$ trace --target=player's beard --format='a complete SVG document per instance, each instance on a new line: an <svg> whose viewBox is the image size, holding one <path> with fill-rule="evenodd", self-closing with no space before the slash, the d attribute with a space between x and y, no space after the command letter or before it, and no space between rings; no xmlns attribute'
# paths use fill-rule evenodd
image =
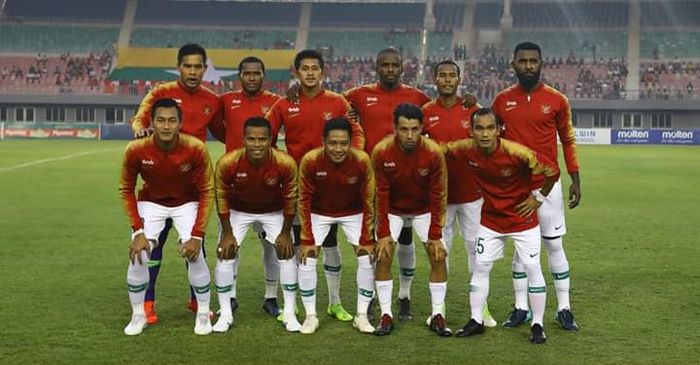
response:
<svg viewBox="0 0 700 365"><path fill-rule="evenodd" d="M528 75L524 73L516 73L516 76L520 85L525 89L530 90L536 86L539 83L540 79L541 70L539 70L533 75Z"/></svg>

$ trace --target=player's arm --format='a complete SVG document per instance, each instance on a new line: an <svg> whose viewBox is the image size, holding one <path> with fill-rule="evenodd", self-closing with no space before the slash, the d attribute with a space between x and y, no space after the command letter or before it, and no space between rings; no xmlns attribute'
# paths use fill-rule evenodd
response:
<svg viewBox="0 0 700 365"><path fill-rule="evenodd" d="M442 230L445 224L445 220L447 201L447 182L448 176L445 156L437 151L431 164L429 193L430 195L430 206L431 218L428 235L428 242L426 242L426 247L431 253L435 260L440 261L444 260L447 254L445 246L442 242Z"/></svg>
<svg viewBox="0 0 700 365"><path fill-rule="evenodd" d="M137 208L137 202L135 192L135 188L138 176L138 166L136 157L134 155L134 148L133 144L129 144L126 149L123 159L119 186L119 190L124 210L129 220L132 231L132 241L129 246L129 256L132 263L138 262L142 264L140 252L145 249L150 256L150 247L143 231L143 222Z"/></svg>
<svg viewBox="0 0 700 365"><path fill-rule="evenodd" d="M152 105L160 98L159 93L160 88L155 88L145 96L139 106L136 114L130 119L132 130L136 139L146 137L153 133L153 130L150 126Z"/></svg>
<svg viewBox="0 0 700 365"><path fill-rule="evenodd" d="M362 208L363 215L361 233L359 245L357 249L358 254L363 253L369 256L371 262L374 254L374 241L373 232L375 213L375 200L376 182L374 172L369 157L362 151L357 152L365 158L358 159L363 165L365 172L365 178L361 190Z"/></svg>
<svg viewBox="0 0 700 365"><path fill-rule="evenodd" d="M315 242L312 231L311 222L311 206L314 194L316 190L315 183L313 178L315 159L312 157L314 149L303 157L300 163L299 170L298 197L298 215L301 226L301 245L308 246L315 246Z"/></svg>
<svg viewBox="0 0 700 365"><path fill-rule="evenodd" d="M522 153L519 154L522 162L526 164L531 171L533 175L543 174L545 178L543 186L539 191L535 191L533 194L529 195L527 199L516 206L517 213L521 216L526 217L536 212L539 207L543 204L560 175L560 171L556 164L540 153L537 153L522 145Z"/></svg>
<svg viewBox="0 0 700 365"><path fill-rule="evenodd" d="M278 256L283 259L291 258L294 254L292 236L291 232L293 220L295 215L298 195L298 187L297 166L293 159L282 152L277 152L281 155L278 161L285 172L283 175L283 211L284 217L283 226L281 231L275 242L278 252Z"/></svg>
<svg viewBox="0 0 700 365"><path fill-rule="evenodd" d="M218 161L215 170L215 196L218 214L221 227L221 235L217 250L217 257L223 260L232 259L236 257L238 245L235 239L230 221L230 210L227 198L227 182L230 181L230 174L227 172L234 171L232 155L223 155Z"/></svg>
<svg viewBox="0 0 700 365"><path fill-rule="evenodd" d="M276 149L277 145L278 134L284 123L284 115L283 110L286 104L284 101L286 99L278 99L270 108L270 110L266 113L265 118L270 122L271 128L271 146Z"/></svg>
<svg viewBox="0 0 700 365"><path fill-rule="evenodd" d="M210 132L214 138L221 142L225 144L226 142L226 133L224 120L223 109L221 106L220 102L217 102L217 109L214 115L210 121L207 127Z"/></svg>
<svg viewBox="0 0 700 365"><path fill-rule="evenodd" d="M343 102L344 114L351 126L352 130L352 137L351 146L359 150L364 150L365 142L364 132L362 127L356 115L358 113L352 113L352 108L349 102L345 99L341 97Z"/></svg>
<svg viewBox="0 0 700 365"><path fill-rule="evenodd" d="M182 255L192 261L197 259L199 254L211 211L214 204L215 189L214 184L214 176L210 158L205 145L202 143L196 145L194 153L195 155L193 170L193 176L199 195L197 213L191 233L191 239L182 244Z"/></svg>
<svg viewBox="0 0 700 365"><path fill-rule="evenodd" d="M569 188L569 208L575 208L580 203L581 195L581 187L579 173L579 167L574 129L571 117L571 108L567 99L562 96L562 107L556 117L557 132L562 145L564 157L567 169L571 179L571 184Z"/></svg>
<svg viewBox="0 0 700 365"><path fill-rule="evenodd" d="M375 200L377 227L377 246L375 251L376 261L381 260L383 256L390 257L393 252L393 242L391 238L388 218L389 206L389 195L390 183L382 167L383 161L379 149L376 147L372 154L371 160L375 175L376 190L375 195Z"/></svg>

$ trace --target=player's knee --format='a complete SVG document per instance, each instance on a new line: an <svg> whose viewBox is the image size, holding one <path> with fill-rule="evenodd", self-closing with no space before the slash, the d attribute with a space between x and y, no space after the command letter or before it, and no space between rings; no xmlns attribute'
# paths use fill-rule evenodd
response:
<svg viewBox="0 0 700 365"><path fill-rule="evenodd" d="M475 262L473 270L473 276L476 277L488 277L493 267L493 262L489 261L475 260Z"/></svg>

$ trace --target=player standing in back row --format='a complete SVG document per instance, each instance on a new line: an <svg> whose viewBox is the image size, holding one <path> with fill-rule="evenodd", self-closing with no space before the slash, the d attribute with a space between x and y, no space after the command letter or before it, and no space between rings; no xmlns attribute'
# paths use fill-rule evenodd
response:
<svg viewBox="0 0 700 365"><path fill-rule="evenodd" d="M499 93L494 100L492 109L505 125L505 138L518 142L535 151L540 152L550 160L557 164L557 134L561 142L566 166L571 179L569 190L568 206L571 210L579 204L581 197L581 189L574 131L571 120L571 109L567 98L562 93L540 81L542 66L542 56L540 47L535 43L526 42L516 45L511 65L518 79L518 83ZM549 269L553 277L558 304L557 311L557 319L565 330L577 330L578 326L570 309L569 293L570 283L569 265L563 247L562 237L566 232L563 198L561 182L557 181L550 194L538 210L543 242L548 254ZM516 251L513 262L513 279L516 301L515 306L504 326L515 327L528 320L530 316L527 299L527 277L521 259ZM535 181L533 189L541 189L544 179L540 178Z"/></svg>
<svg viewBox="0 0 700 365"><path fill-rule="evenodd" d="M207 54L204 48L197 44L186 44L179 49L177 54L178 80L159 85L147 94L140 104L137 112L131 120L131 125L135 138L143 138L153 133L151 109L155 101L166 98L175 100L182 113L180 132L193 136L206 143L207 129L222 143L225 139L225 133L219 106L218 95L201 84L204 75L207 69ZM155 287L161 264L162 254L173 221L168 219L162 231L158 237L158 244L151 254L148 265L150 276L145 305L148 323L153 324L158 322L156 310ZM187 304L188 309L197 313L197 302L194 293L190 287L190 299Z"/></svg>

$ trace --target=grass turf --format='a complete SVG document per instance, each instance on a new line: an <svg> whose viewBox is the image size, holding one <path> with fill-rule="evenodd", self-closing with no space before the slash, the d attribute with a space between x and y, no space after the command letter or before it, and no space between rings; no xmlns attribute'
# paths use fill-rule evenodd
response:
<svg viewBox="0 0 700 365"><path fill-rule="evenodd" d="M131 314L125 284L129 228L116 192L123 141L7 141L0 142L0 274L2 278L0 356L1 364L152 363L217 363L225 361L240 363L387 363L418 364L472 362L487 364L682 364L698 362L700 334L694 325L699 319L697 314L700 247L698 240L697 210L700 205L700 150L696 147L644 146L580 146L583 193L581 206L566 213L569 233L564 240L572 271L572 307L582 331L578 333L564 332L553 319L556 301L546 263L542 262L548 284L548 306L544 324L550 338L544 347L528 344L529 329L489 329L485 335L471 339L439 338L423 324L430 308L427 286L427 258L422 249L417 250L417 270L412 292L414 320L398 324L392 335L382 338L360 334L349 325L321 316L321 327L313 337L286 333L280 324L260 310L264 283L258 242L250 236L243 244L237 295L242 307L236 312L236 323L228 334L199 337L192 334L193 316L184 309L188 295L185 268L175 251L175 232L167 243L157 293L160 322L135 338L121 334ZM468 279L464 244L454 243L447 299L448 324L455 330L468 320ZM501 322L513 304L509 259L498 261L491 276L490 311ZM348 245L343 245L344 270L341 296L348 311L355 311L355 261ZM327 299L323 274L319 272L318 311L325 309ZM215 237L216 219L212 214L207 237ZM221 145L210 145L214 158L222 153ZM208 251L213 252L214 240L208 241ZM212 308L218 307L212 290ZM564 177L565 192L570 182Z"/></svg>

